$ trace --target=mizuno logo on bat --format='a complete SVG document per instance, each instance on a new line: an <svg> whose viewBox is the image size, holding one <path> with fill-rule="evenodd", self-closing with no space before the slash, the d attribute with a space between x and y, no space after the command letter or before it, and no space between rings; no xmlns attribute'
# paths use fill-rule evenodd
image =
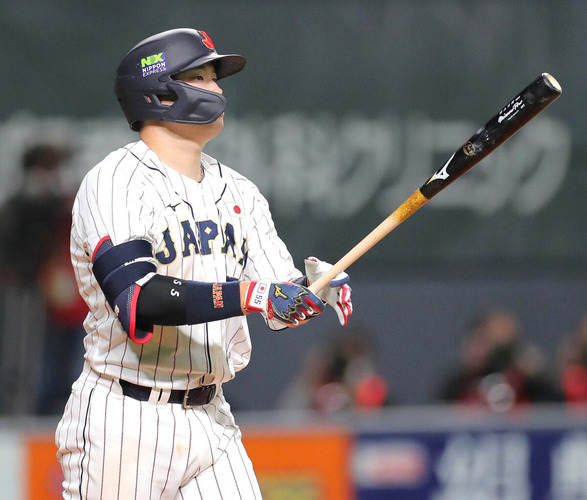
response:
<svg viewBox="0 0 587 500"><path fill-rule="evenodd" d="M426 184L428 184L435 180L444 180L448 178L450 174L449 174L447 170L448 166L454 157L456 153L453 153L453 154L447 161L442 168L433 175L430 178Z"/></svg>

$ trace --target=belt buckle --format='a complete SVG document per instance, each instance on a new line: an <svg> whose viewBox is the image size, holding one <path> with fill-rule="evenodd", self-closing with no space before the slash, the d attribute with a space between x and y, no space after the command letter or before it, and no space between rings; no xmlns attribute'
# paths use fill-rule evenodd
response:
<svg viewBox="0 0 587 500"><path fill-rule="evenodd" d="M194 408L199 405L192 405L188 404L188 398L190 390L191 389L186 389L185 392L183 400L183 408L186 409L190 409Z"/></svg>

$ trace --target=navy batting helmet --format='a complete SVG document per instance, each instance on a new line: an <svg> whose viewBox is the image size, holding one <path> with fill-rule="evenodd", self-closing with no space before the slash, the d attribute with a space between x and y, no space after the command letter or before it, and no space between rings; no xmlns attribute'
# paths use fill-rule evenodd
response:
<svg viewBox="0 0 587 500"><path fill-rule="evenodd" d="M210 62L214 64L217 78L220 79L241 71L247 62L241 55L218 55L212 41L206 32L193 29L173 29L150 37L140 42L127 53L118 67L115 85L115 93L131 128L137 132L140 128L140 122L147 120L199 124L213 123L226 109L226 100L221 94L194 87L181 81L174 80L171 76ZM174 101L172 105L161 104L161 100Z"/></svg>

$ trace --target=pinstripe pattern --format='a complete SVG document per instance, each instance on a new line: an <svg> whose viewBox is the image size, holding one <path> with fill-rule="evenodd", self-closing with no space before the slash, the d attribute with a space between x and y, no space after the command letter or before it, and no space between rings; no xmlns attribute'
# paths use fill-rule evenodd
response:
<svg viewBox="0 0 587 500"><path fill-rule="evenodd" d="M158 274L205 282L267 278L287 282L301 276L283 242L277 236L266 200L249 180L208 156L203 155L204 179L199 183L164 165L140 140L114 152L88 173L81 185L74 204L71 239L72 262L82 296L90 308L85 325L86 364L69 401L55 436L65 477L63 498L110 499L190 498L261 499L253 469L240 440L240 433L221 391L209 405L186 411L179 405L156 405L123 397L118 379L165 390L190 388L212 383L220 386L248 364L252 347L245 317L239 317L197 325L173 327L155 326L151 341L139 346L128 339L92 273L92 256L99 241L109 235L114 246L137 238L150 241Z"/></svg>
<svg viewBox="0 0 587 500"><path fill-rule="evenodd" d="M242 445L240 432L221 391L209 405L185 411L180 405L157 406L123 397L118 383L95 373L86 365L83 375L75 384L68 406L71 410L66 412L57 429L56 436L59 447L58 456L62 463L65 476L64 498L109 500L114 499L152 499L197 498L260 499L261 497L252 466Z"/></svg>

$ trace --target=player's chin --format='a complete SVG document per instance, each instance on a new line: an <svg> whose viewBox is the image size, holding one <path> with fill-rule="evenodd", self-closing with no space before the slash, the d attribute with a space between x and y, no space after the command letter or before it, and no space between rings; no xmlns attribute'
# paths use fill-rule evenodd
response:
<svg viewBox="0 0 587 500"><path fill-rule="evenodd" d="M223 128L224 124L224 119L225 113L223 112L217 119L212 122L204 124L191 124L194 125L200 129L217 129L221 130Z"/></svg>
<svg viewBox="0 0 587 500"><path fill-rule="evenodd" d="M217 136L223 129L224 125L223 114L213 122L208 124L197 124L191 125L192 129L199 137L203 134L206 138L206 140L210 140Z"/></svg>
<svg viewBox="0 0 587 500"><path fill-rule="evenodd" d="M224 118L225 114L223 112L215 121L208 125L208 127L209 127L217 133L218 133L223 129L224 125Z"/></svg>

